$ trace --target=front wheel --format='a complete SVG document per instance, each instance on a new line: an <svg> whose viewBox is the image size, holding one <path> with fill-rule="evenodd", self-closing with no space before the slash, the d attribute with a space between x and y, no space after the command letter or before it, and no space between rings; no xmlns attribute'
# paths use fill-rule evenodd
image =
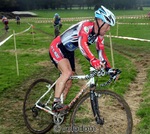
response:
<svg viewBox="0 0 150 134"><path fill-rule="evenodd" d="M8 25L5 25L5 30L8 31L9 27Z"/></svg>
<svg viewBox="0 0 150 134"><path fill-rule="evenodd" d="M70 130L74 133L79 133L81 132L86 134L87 132L101 134L131 134L132 132L133 121L132 120L132 115L130 109L128 105L122 97L115 93L111 91L107 90L96 90L95 92L96 98L97 96L99 110L101 118L104 119L104 124L102 125L96 123L95 118L93 114L91 105L90 100L90 93L87 93L78 103L75 107L71 116L71 126L72 130Z"/></svg>
<svg viewBox="0 0 150 134"><path fill-rule="evenodd" d="M32 133L39 134L43 134L50 130L53 126L53 116L47 112L37 107L36 106L36 102L40 99L40 100L38 103L39 106L44 107L42 108L48 107L50 108L52 104L53 100L53 96L54 92L53 88L51 89L49 93L45 94L47 95L41 99L40 98L48 89L52 84L53 83L48 80L44 79L39 79L34 82L33 82L27 91L26 95L25 96L23 107L23 114L25 122L25 123L27 127Z"/></svg>
<svg viewBox="0 0 150 134"><path fill-rule="evenodd" d="M54 34L55 32L55 38L60 34L59 27L60 26L55 26Z"/></svg>

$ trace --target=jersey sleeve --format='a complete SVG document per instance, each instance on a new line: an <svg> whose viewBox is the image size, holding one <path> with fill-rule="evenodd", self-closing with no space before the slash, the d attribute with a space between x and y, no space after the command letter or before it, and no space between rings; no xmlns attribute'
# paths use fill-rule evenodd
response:
<svg viewBox="0 0 150 134"><path fill-rule="evenodd" d="M89 60L93 59L94 57L94 56L91 52L87 43L88 41L88 37L90 29L89 28L87 24L82 24L81 28L79 32L79 38L78 42L79 48L82 54Z"/></svg>
<svg viewBox="0 0 150 134"><path fill-rule="evenodd" d="M105 60L107 62L106 66L107 68L111 68L110 62L109 61L104 50L104 40L103 36L102 38L99 36L98 35L96 42L96 48L98 52L98 56L100 60L101 61Z"/></svg>

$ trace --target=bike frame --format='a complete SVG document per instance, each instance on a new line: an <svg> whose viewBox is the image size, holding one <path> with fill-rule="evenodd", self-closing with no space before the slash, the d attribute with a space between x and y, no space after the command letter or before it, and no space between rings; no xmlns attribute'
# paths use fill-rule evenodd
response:
<svg viewBox="0 0 150 134"><path fill-rule="evenodd" d="M73 80L74 79L85 80L89 79L86 83L80 90L73 100L68 104L69 109L71 109L74 104L78 99L79 98L80 98L87 89L89 87L91 86L89 85L95 85L95 80L94 76L96 75L89 76L91 75L74 75L69 78ZM46 96L46 94L48 94L55 85L58 79L51 85L47 85L48 90L43 94L35 104L37 108L38 107L40 109L41 109L53 115L55 115L54 111L53 113L51 109L51 108L47 106L43 107L39 105L40 100ZM106 75L104 73L104 71L105 70L101 71L101 76L102 76ZM95 69L92 67L90 67L90 71L94 71ZM50 96L46 104L48 104L51 98L51 96ZM63 99L63 97L60 98ZM64 101L62 100L61 100L62 102Z"/></svg>
<svg viewBox="0 0 150 134"><path fill-rule="evenodd" d="M58 23L55 27L54 25L54 32L56 38L59 34L60 32L60 30L59 25Z"/></svg>

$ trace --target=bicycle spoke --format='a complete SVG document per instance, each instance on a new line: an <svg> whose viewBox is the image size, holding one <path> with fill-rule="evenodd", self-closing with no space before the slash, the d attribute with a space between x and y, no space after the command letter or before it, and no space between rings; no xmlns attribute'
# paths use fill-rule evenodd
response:
<svg viewBox="0 0 150 134"><path fill-rule="evenodd" d="M94 134L95 133L106 134L131 134L132 128L132 118L130 110L126 102L118 95L112 92L105 90L100 90L102 91L97 91L98 104L100 112L101 119L104 119L104 124L102 125L96 123L91 107L89 94L88 94L82 98L75 108L73 113L71 117L71 121L72 127L75 126L76 126L88 129L90 134L93 129Z"/></svg>
<svg viewBox="0 0 150 134"><path fill-rule="evenodd" d="M37 107L36 108L36 103L39 105L37 106L44 108L53 106L52 105L53 98L52 96L54 92L53 89L40 100L39 100L38 104L37 102L40 97L47 91L49 86L47 85L51 84L50 82L44 79L42 79L33 83L29 89L26 95L24 103L23 111L25 122L29 130L34 133L44 133L50 130L53 126L53 117L52 115Z"/></svg>
<svg viewBox="0 0 150 134"><path fill-rule="evenodd" d="M100 109L101 115L102 115L104 119L104 123L103 127L105 132L109 133L113 133L124 134L126 133L127 124L128 120L127 122L126 112L122 106L121 104L120 106L120 104L117 99L116 99L112 96L107 95L107 98L105 94L103 95L98 99L100 104L101 104Z"/></svg>

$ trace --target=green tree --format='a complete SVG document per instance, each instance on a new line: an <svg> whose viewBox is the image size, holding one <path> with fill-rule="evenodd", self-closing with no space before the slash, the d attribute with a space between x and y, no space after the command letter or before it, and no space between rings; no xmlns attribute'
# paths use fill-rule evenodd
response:
<svg viewBox="0 0 150 134"><path fill-rule="evenodd" d="M15 9L18 5L16 0L1 0L0 9L0 11L11 11Z"/></svg>
<svg viewBox="0 0 150 134"><path fill-rule="evenodd" d="M121 0L100 0L102 1L96 0L78 0L80 1L72 0L1 0L0 9L0 11L6 11L21 10L25 10L42 9L46 9L50 8L55 10L56 9L62 8L66 9L70 8L71 10L73 6L76 6L80 8L88 7L88 9L91 9L91 7L100 7L100 5L103 5L110 9L131 9L145 5L150 5L150 0L125 0L127 1Z"/></svg>

